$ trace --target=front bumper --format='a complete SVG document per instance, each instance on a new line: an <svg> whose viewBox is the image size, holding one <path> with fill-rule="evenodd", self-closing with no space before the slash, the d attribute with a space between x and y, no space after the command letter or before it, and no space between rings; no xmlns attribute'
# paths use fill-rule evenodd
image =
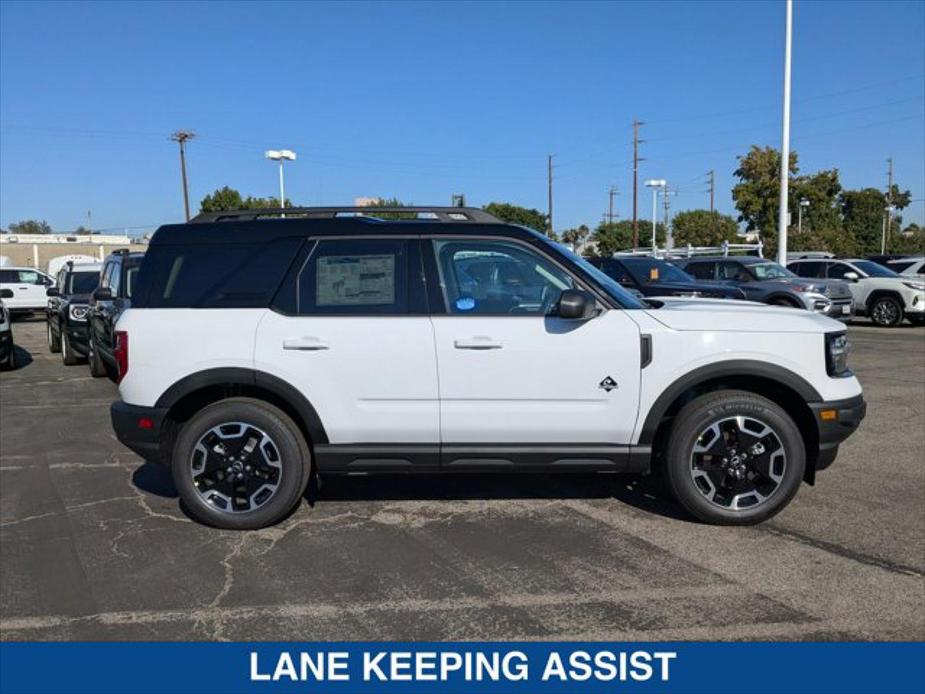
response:
<svg viewBox="0 0 925 694"><path fill-rule="evenodd" d="M88 356L88 339L89 333L87 323L76 324L68 321L65 327L69 344L75 353L84 356Z"/></svg>
<svg viewBox="0 0 925 694"><path fill-rule="evenodd" d="M118 440L124 445L140 456L152 462L165 463L169 457L165 453L165 441L164 432L167 409L131 405L119 401L112 403L110 410L112 426Z"/></svg>
<svg viewBox="0 0 925 694"><path fill-rule="evenodd" d="M853 318L855 312L854 307L853 298L849 297L845 298L831 298L821 294L808 294L802 297L802 298L807 309L820 314L843 322L847 322Z"/></svg>
<svg viewBox="0 0 925 694"><path fill-rule="evenodd" d="M925 292L917 292L912 297L912 298L906 301L905 314L921 315L925 315Z"/></svg>
<svg viewBox="0 0 925 694"><path fill-rule="evenodd" d="M815 470L823 470L830 466L836 458L840 444L856 431L866 414L867 405L861 394L850 399L809 404L818 428L818 454L815 465Z"/></svg>

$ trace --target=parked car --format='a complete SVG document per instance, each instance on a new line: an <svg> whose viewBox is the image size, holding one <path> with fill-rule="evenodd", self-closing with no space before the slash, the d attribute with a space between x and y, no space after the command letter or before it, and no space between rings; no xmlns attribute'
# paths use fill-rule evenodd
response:
<svg viewBox="0 0 925 694"><path fill-rule="evenodd" d="M33 311L43 311L47 305L46 288L54 284L53 279L41 271L33 268L4 266L0 270L0 289L8 289L13 294L4 302L11 314L24 313L29 313Z"/></svg>
<svg viewBox="0 0 925 694"><path fill-rule="evenodd" d="M99 283L102 264L76 264L68 261L58 273L55 286L47 288L47 338L49 349L52 353L60 352L64 365L73 365L87 356L88 343L87 320L89 296Z"/></svg>
<svg viewBox="0 0 925 694"><path fill-rule="evenodd" d="M675 296L732 299L746 299L745 293L738 288L715 282L706 282L700 281L665 260L648 257L596 257L586 259L625 288L638 290L645 297Z"/></svg>
<svg viewBox="0 0 925 694"><path fill-rule="evenodd" d="M9 310L4 303L4 299L9 299L14 295L11 289L0 289L0 366L7 370L11 370L15 368L15 349L11 324L11 319Z"/></svg>
<svg viewBox="0 0 925 694"><path fill-rule="evenodd" d="M876 263L885 267L888 267L888 263L892 261L901 259L906 256L902 254L882 254L878 255L872 255L867 257L866 260Z"/></svg>
<svg viewBox="0 0 925 694"><path fill-rule="evenodd" d="M125 309L129 307L143 253L119 250L105 258L99 286L92 294L89 303L88 326L89 333L88 362L91 375L95 377L109 376L114 381L117 373L117 366L114 351L115 343L114 339L115 325Z"/></svg>
<svg viewBox="0 0 925 694"><path fill-rule="evenodd" d="M600 471L646 473L660 466L676 499L696 517L712 523L743 524L763 521L787 506L801 484L832 464L840 443L855 430L866 412L861 387L848 365L848 339L843 325L817 313L698 298L668 298L655 308L639 302L599 269L535 231L503 223L478 208L406 208L286 209L286 219L260 220L267 210L202 214L191 223L162 226L151 239L129 307L115 326L120 401L112 404L111 419L118 439L145 458L169 464L181 499L195 519L223 528L256 528L279 521L299 502L311 474L370 472ZM415 219L375 219L382 212L429 215Z"/></svg>
<svg viewBox="0 0 925 694"><path fill-rule="evenodd" d="M99 259L93 256L81 254L69 254L52 258L48 261L47 268L47 274L52 277L57 277L58 273L67 263L80 264L91 264L98 263Z"/></svg>
<svg viewBox="0 0 925 694"><path fill-rule="evenodd" d="M826 261L795 261L787 266L802 277L812 278L821 277L847 280L854 298L858 315L867 315L875 324L886 327L892 327L900 324L904 318L917 325L925 324L925 282L901 275L870 260L856 259L838 259Z"/></svg>
<svg viewBox="0 0 925 694"><path fill-rule="evenodd" d="M920 256L916 257L908 257L887 262L886 267L903 276L921 280L925 279L925 257Z"/></svg>
<svg viewBox="0 0 925 694"><path fill-rule="evenodd" d="M750 300L781 306L805 309L843 321L849 320L853 314L853 303L851 291L846 282L822 279L814 280L802 279L777 263L763 258L742 256L716 256L685 259L675 261L681 268L698 279L726 282L741 289Z"/></svg>

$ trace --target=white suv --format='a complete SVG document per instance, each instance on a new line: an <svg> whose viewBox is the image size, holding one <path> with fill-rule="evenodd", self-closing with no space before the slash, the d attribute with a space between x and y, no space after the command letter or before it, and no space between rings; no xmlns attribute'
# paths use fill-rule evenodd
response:
<svg viewBox="0 0 925 694"><path fill-rule="evenodd" d="M142 456L170 464L178 491L192 515L206 523L227 528L255 528L276 522L295 507L313 473L548 471L663 473L676 499L695 516L710 523L758 523L784 508L805 481L833 462L840 443L855 430L866 412L860 385L847 366L848 345L843 324L813 313L743 302L679 298L642 304L592 265L534 231L502 223L481 210L458 208L401 208L401 220L393 208L285 209L286 218L257 219L280 211L201 214L192 224L161 226L149 244L131 306L115 325L121 401L111 407L117 438Z"/></svg>
<svg viewBox="0 0 925 694"><path fill-rule="evenodd" d="M855 311L861 315L868 315L875 324L885 327L893 327L900 324L904 318L917 325L925 324L925 282L917 278L903 276L873 261L858 259L839 259L817 260L808 259L789 262L787 268L801 277L840 279L848 282L854 299Z"/></svg>

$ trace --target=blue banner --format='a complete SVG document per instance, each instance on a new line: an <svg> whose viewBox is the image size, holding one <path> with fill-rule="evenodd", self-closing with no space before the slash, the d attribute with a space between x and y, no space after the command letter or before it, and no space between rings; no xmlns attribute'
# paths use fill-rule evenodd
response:
<svg viewBox="0 0 925 694"><path fill-rule="evenodd" d="M553 693L638 692L722 694L800 692L851 694L892 692L914 694L925 692L925 644L919 643L424 643L315 643L0 643L0 691L4 694L68 692L103 694L151 694L163 692L184 692L233 694L247 692L301 692L342 694L391 693L420 694L442 692L475 694L493 692Z"/></svg>

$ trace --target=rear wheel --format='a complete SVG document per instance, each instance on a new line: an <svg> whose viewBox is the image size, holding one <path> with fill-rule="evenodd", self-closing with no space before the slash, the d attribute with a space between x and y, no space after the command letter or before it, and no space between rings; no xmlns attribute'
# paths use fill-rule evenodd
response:
<svg viewBox="0 0 925 694"><path fill-rule="evenodd" d="M217 527L232 529L256 529L278 522L294 509L303 494L309 480L311 465L309 449L299 429L287 415L277 408L262 401L248 398L229 398L204 408L183 425L174 447L171 464L175 485L189 513L199 521Z"/></svg>
<svg viewBox="0 0 925 694"><path fill-rule="evenodd" d="M902 322L904 313L902 305L896 298L889 296L884 296L875 299L871 306L869 311L871 319L876 325L883 327L894 327L898 325Z"/></svg>
<svg viewBox="0 0 925 694"><path fill-rule="evenodd" d="M100 358L98 353L94 347L93 340L92 338L88 340L88 363L91 376L96 377L102 377L108 375L105 366Z"/></svg>
<svg viewBox="0 0 925 694"><path fill-rule="evenodd" d="M66 330L62 329L60 334L62 362L66 365L76 365L79 360L77 355L73 350L69 341Z"/></svg>
<svg viewBox="0 0 925 694"><path fill-rule="evenodd" d="M49 317L47 320L47 339L50 352L57 353L61 351L60 330L57 335L54 334L52 328L52 323L53 319Z"/></svg>
<svg viewBox="0 0 925 694"><path fill-rule="evenodd" d="M797 492L805 470L805 449L799 429L783 409L774 402L749 392L729 390L708 394L689 403L676 416L665 457L666 475L672 494L691 514L708 523L732 525L756 524L770 518L786 506Z"/></svg>

